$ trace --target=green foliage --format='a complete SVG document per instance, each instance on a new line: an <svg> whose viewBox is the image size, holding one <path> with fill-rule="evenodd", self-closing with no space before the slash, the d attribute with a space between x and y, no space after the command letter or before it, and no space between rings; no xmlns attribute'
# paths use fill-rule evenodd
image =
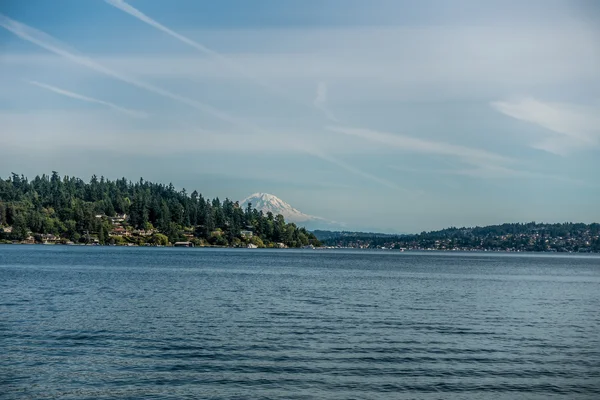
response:
<svg viewBox="0 0 600 400"><path fill-rule="evenodd" d="M121 236L116 236L116 235L110 237L109 242L110 244L119 245L123 245L127 243L127 241Z"/></svg>
<svg viewBox="0 0 600 400"><path fill-rule="evenodd" d="M264 242L262 241L260 237L256 236L254 236L250 239L250 243L255 245L259 248L264 248L265 246Z"/></svg>
<svg viewBox="0 0 600 400"><path fill-rule="evenodd" d="M151 238L149 242L150 243L155 244L161 246L166 246L169 244L169 240L167 236L159 233L155 233Z"/></svg>
<svg viewBox="0 0 600 400"><path fill-rule="evenodd" d="M438 231L424 232L414 235L393 235L353 232L338 232L316 231L316 235L321 238L326 245L375 248L377 247L423 249L502 250L520 251L595 252L600 251L600 224L567 223L545 224L532 222L522 224L516 223L470 228L459 228L453 227Z"/></svg>
<svg viewBox="0 0 600 400"><path fill-rule="evenodd" d="M13 174L6 180L0 178L0 225L14 227L11 235L3 234L1 240L24 240L30 231L34 234L52 234L76 242L87 242L89 237L97 237L100 244L151 243L164 243L164 237L172 243L191 240L191 235L201 243L221 246L242 245L241 230L252 230L255 236L264 246L274 242L282 242L291 247L319 243L313 234L292 224L287 224L281 215L263 214L250 206L246 209L241 209L238 203L230 200L206 199L195 190L190 196L185 190L177 191L173 185L156 184L142 179L134 183L123 178L113 181L93 176L88 184L77 177L61 176L54 170L51 175L38 176L30 181L22 175ZM140 229L147 231L158 230L161 236L124 238L116 234L115 227L108 217L114 217L125 213L128 217L122 224L127 230Z"/></svg>
<svg viewBox="0 0 600 400"><path fill-rule="evenodd" d="M28 230L26 218L25 214L17 214L14 219L14 220L11 238L14 240L25 240L28 236Z"/></svg>
<svg viewBox="0 0 600 400"><path fill-rule="evenodd" d="M203 239L195 238L193 238L189 241L196 247L201 247L205 246L205 243Z"/></svg>

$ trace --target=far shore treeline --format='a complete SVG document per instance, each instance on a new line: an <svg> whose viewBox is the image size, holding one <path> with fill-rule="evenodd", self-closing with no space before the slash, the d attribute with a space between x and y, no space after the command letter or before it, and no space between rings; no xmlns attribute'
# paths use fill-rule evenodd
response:
<svg viewBox="0 0 600 400"><path fill-rule="evenodd" d="M600 252L600 223L542 223L530 222L528 223L509 223L480 227L447 228L442 230L412 234L397 235L357 232L345 232L313 231L317 238L326 246L361 248L381 248L405 250L478 251L542 252L566 252L595 253Z"/></svg>
<svg viewBox="0 0 600 400"><path fill-rule="evenodd" d="M188 194L185 189L177 191L172 184L166 185L140 180L134 183L124 178L113 181L94 175L88 184L78 177L61 176L54 170L51 175L37 176L32 180L14 173L6 179L0 179L0 242L53 243L81 243L147 245L166 245L181 242L192 243L197 246L209 245L243 247L290 247L319 246L320 242L307 230L292 223L286 223L282 215L264 214L249 206L243 210L238 203L230 200L206 199L196 191Z"/></svg>

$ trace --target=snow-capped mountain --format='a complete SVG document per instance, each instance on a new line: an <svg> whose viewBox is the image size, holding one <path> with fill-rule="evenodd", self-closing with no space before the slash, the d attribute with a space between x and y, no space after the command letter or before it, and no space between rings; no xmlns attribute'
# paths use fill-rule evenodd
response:
<svg viewBox="0 0 600 400"><path fill-rule="evenodd" d="M264 214L271 212L275 215L281 214L285 218L286 222L293 222L300 226L304 226L308 229L324 229L339 228L343 225L323 218L303 213L286 202L271 194L265 193L255 193L240 202L241 207L246 208L249 202L253 208L263 212Z"/></svg>

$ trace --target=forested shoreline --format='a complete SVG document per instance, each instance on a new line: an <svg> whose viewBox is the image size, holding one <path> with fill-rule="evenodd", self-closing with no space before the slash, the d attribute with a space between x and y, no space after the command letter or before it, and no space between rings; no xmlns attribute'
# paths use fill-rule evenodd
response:
<svg viewBox="0 0 600 400"><path fill-rule="evenodd" d="M258 247L298 247L327 245L333 247L376 248L415 250L459 250L593 252L600 252L600 224L564 223L560 224L520 223L468 228L449 228L442 230L409 235L386 235L378 233L309 231L292 223L287 223L282 215L264 214L249 205L243 210L236 201L205 198L196 191L176 190L174 186L154 183L141 179L135 183L123 178L113 181L93 175L88 183L77 177L61 176L54 171L49 175L42 175L30 180L22 175L13 174L6 179L0 179L0 243L32 243L122 245L157 245L164 246L182 242L197 246Z"/></svg>
<svg viewBox="0 0 600 400"><path fill-rule="evenodd" d="M414 250L429 250L494 251L553 252L600 252L600 223L587 224L583 223L530 223L509 223L479 227L452 227L437 231L423 232L418 234L391 235L372 233L350 232L334 232L314 231L315 235L327 246L361 248L380 248Z"/></svg>
<svg viewBox="0 0 600 400"><path fill-rule="evenodd" d="M283 215L264 214L250 206L242 210L238 202L227 199L206 199L197 191L176 190L174 186L154 183L141 179L135 183L123 178L112 181L94 175L88 183L77 177L61 176L54 170L50 175L37 176L32 180L14 173L6 179L0 179L0 241L9 242L60 243L150 245L166 245L178 242L188 242L197 246L268 247L290 247L319 246L320 242L306 229L285 221Z"/></svg>

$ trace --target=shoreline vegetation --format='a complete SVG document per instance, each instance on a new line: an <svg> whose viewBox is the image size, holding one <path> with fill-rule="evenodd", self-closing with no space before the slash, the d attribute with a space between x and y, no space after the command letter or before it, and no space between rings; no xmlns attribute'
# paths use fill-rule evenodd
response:
<svg viewBox="0 0 600 400"><path fill-rule="evenodd" d="M172 184L166 185L140 180L134 183L124 178L113 181L93 175L89 184L76 177L62 176L54 170L51 175L37 176L32 180L14 173L7 179L0 179L0 243L49 244L82 244L140 246L179 246L194 247L198 246L272 248L321 247L320 241L304 228L285 221L282 215L265 214L249 206L242 210L238 202L228 200L206 199L196 191L188 194L185 189L177 191Z"/></svg>
<svg viewBox="0 0 600 400"><path fill-rule="evenodd" d="M344 248L412 251L466 251L600 253L600 224L566 223L559 224L519 223L469 228L449 228L437 231L398 235L357 232L309 231L292 223L287 223L282 215L265 214L249 205L243 210L239 203L230 200L206 199L196 191L188 194L185 189L177 191L172 184L166 185L140 180L134 183L124 178L113 181L93 176L88 184L77 177L61 176L54 170L51 175L36 176L33 180L14 174L6 179L0 179L0 244L42 244L238 248Z"/></svg>
<svg viewBox="0 0 600 400"><path fill-rule="evenodd" d="M400 235L354 232L340 232L314 231L315 235L326 246L360 248L370 248L428 251L434 250L445 251L545 252L570 253L600 253L600 224L566 223L548 224L531 222L529 223L511 223L481 227L459 228L453 227L437 231L425 232L418 234Z"/></svg>

